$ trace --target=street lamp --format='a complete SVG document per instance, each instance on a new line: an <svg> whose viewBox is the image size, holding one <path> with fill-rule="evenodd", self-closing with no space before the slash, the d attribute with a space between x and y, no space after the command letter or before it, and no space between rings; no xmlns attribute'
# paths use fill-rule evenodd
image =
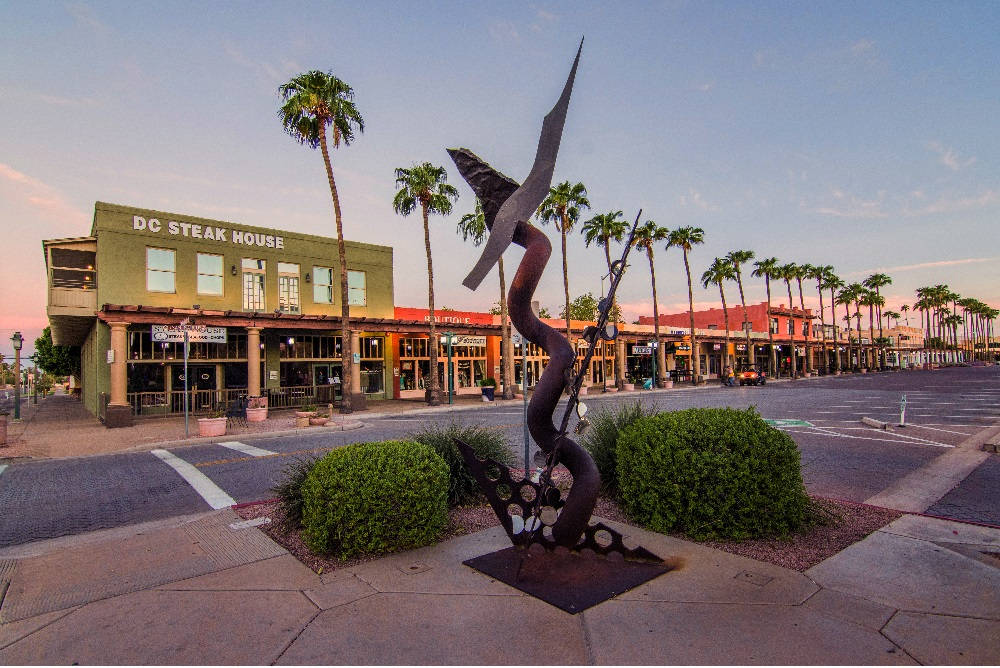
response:
<svg viewBox="0 0 1000 668"><path fill-rule="evenodd" d="M20 355L23 343L23 338L20 332L16 331L11 338L12 345L15 351L15 377L16 381L15 386L14 420L20 420Z"/></svg>

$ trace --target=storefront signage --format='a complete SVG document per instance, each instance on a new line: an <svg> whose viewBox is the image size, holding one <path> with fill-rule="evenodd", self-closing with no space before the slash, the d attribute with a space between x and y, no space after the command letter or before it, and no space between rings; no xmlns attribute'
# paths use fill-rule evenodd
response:
<svg viewBox="0 0 1000 668"><path fill-rule="evenodd" d="M152 342L184 342L184 331L188 331L188 342L223 343L227 343L227 329L223 327L209 327L201 325L152 325L151 330Z"/></svg>
<svg viewBox="0 0 1000 668"><path fill-rule="evenodd" d="M284 238L280 236L248 232L221 227L174 221L168 221L164 224L156 218L147 219L136 214L133 218L133 231L148 231L153 233L189 237L197 239L225 242L241 246L255 246L280 249L284 249Z"/></svg>
<svg viewBox="0 0 1000 668"><path fill-rule="evenodd" d="M460 335L455 337L454 335L452 345L455 346L465 346L469 347L482 346L486 345L486 336L468 336Z"/></svg>
<svg viewBox="0 0 1000 668"><path fill-rule="evenodd" d="M643 346L634 345L632 348L632 353L635 355L652 355L652 348L648 346Z"/></svg>

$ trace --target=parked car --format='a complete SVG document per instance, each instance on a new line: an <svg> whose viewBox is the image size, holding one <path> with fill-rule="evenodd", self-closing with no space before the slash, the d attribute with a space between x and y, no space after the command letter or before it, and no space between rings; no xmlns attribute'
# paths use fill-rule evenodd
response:
<svg viewBox="0 0 1000 668"><path fill-rule="evenodd" d="M766 382L766 373L761 365L753 365L745 364L739 366L737 370L736 375L741 386L748 385L764 385Z"/></svg>

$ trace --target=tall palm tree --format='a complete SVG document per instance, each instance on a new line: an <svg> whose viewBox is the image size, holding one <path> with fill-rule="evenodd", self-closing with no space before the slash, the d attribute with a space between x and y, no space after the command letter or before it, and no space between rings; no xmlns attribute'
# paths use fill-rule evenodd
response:
<svg viewBox="0 0 1000 668"><path fill-rule="evenodd" d="M795 343L795 334L794 319L792 316L793 307L792 302L791 281L797 277L798 273L798 266L794 263L789 263L779 267L779 277L785 282L789 299L788 303L790 327L791 331L790 336L790 341L791 353L790 357L791 363L791 380L797 379L797 351Z"/></svg>
<svg viewBox="0 0 1000 668"><path fill-rule="evenodd" d="M844 305L846 318L848 329L848 361L853 371L854 367L854 348L855 340L851 328L850 319L852 315L850 309L859 297L858 292L861 288L860 284L855 283L844 286L841 281L841 285L835 297L834 303ZM857 358L859 367L860 365L860 351ZM856 341L860 347L860 335Z"/></svg>
<svg viewBox="0 0 1000 668"><path fill-rule="evenodd" d="M716 257L711 265L702 275L701 279L703 287L707 288L710 283L718 284L724 314L725 340L723 357L725 362L720 368L720 375L724 367L732 364L729 355L730 328L727 303L725 296L723 283L727 280L735 280L735 270L732 265L727 259Z"/></svg>
<svg viewBox="0 0 1000 668"><path fill-rule="evenodd" d="M779 271L778 259L774 257L764 259L754 262L754 269L752 273L753 277L761 277L765 278L767 301L767 312L766 316L769 340L770 372L776 376L777 374L777 362L774 344L774 329L771 325L771 298L770 281L772 277L778 277Z"/></svg>
<svg viewBox="0 0 1000 668"><path fill-rule="evenodd" d="M809 267L806 277L817 281L817 288L820 304L821 339L822 352L821 356L822 362L822 367L820 372L824 374L828 372L829 366L829 357L827 347L825 324L825 309L823 295L823 280L826 275L834 270L831 265L805 265Z"/></svg>
<svg viewBox="0 0 1000 668"><path fill-rule="evenodd" d="M821 280L821 288L830 290L831 310L831 315L833 330L834 368L834 373L837 374L841 373L842 365L839 342L839 333L835 309L837 303L836 298L836 291L844 287L844 282L834 273L831 267L824 275Z"/></svg>
<svg viewBox="0 0 1000 668"><path fill-rule="evenodd" d="M503 399L514 399L513 380L513 361L514 353L510 325L507 314L506 285L503 260L502 255L498 260L498 269L500 289L500 297L499 301L501 325L502 373ZM462 237L463 241L472 240L473 245L478 247L485 241L487 232L485 217L480 200L476 198L475 212L463 215L457 227L457 231Z"/></svg>
<svg viewBox="0 0 1000 668"><path fill-rule="evenodd" d="M693 307L693 294L690 267L688 255L694 245L702 244L704 240L704 229L697 227L684 226L670 231L666 248L677 247L682 250L688 288L692 366L692 383L698 385L701 375L699 350L696 337Z"/></svg>
<svg viewBox="0 0 1000 668"><path fill-rule="evenodd" d="M354 92L350 86L330 73L312 70L295 77L279 88L283 103L278 112L285 130L295 140L314 149L319 147L323 158L334 208L337 237L341 288L342 385L341 413L352 412L352 395L355 391L352 381L353 369L346 255L340 200L332 169L326 133L328 127L332 127L334 149L339 148L340 144L348 145L354 140L354 131L364 132L364 121L354 102Z"/></svg>
<svg viewBox="0 0 1000 668"><path fill-rule="evenodd" d="M811 276L813 266L807 263L805 264L797 265L794 274L798 287L798 291L800 299L800 309L802 312L805 325L804 329L805 343L805 373L810 374L812 370L812 356L811 341L812 319L806 319L806 315L802 285L802 280Z"/></svg>
<svg viewBox="0 0 1000 668"><path fill-rule="evenodd" d="M458 192L456 188L447 183L447 173L443 167L424 162L409 168L396 168L396 187L401 189L394 195L393 206L396 212L403 216L410 215L419 204L422 215L428 273L428 304L430 329L428 346L430 367L430 384L426 392L426 399L429 405L440 405L440 388L437 359L438 347L435 320L433 270L429 226L429 213L448 215L452 212L452 201L458 199Z"/></svg>
<svg viewBox="0 0 1000 668"><path fill-rule="evenodd" d="M908 304L902 304L900 307L900 311L902 312L904 319L905 317L905 323L908 327L908 313L911 308ZM897 325L898 327L898 322Z"/></svg>
<svg viewBox="0 0 1000 668"><path fill-rule="evenodd" d="M887 274L881 273L875 273L866 278L862 283L866 287L875 291L876 297L881 297L880 288L892 284L892 279ZM879 339L883 338L881 306L877 306L878 310L879 334ZM884 354L880 353L879 367L883 368L885 363ZM874 301L878 302L879 298Z"/></svg>
<svg viewBox="0 0 1000 668"><path fill-rule="evenodd" d="M861 306L866 305L869 299L869 295L874 296L872 292L868 290L860 283L856 283L851 286L856 286L855 291L855 309L854 316L856 320L858 341L859 345L859 361L862 356L864 360L863 366L866 370L870 370L871 366L869 359L869 353L865 351L862 337L861 320L862 316L861 311ZM872 343L870 338L869 345Z"/></svg>
<svg viewBox="0 0 1000 668"><path fill-rule="evenodd" d="M538 209L536 216L544 224L552 221L560 233L561 241L567 340L571 342L570 299L568 276L567 247L567 235L579 219L582 209L590 207L586 189L583 184L579 182L571 185L568 180L550 188L549 193Z"/></svg>
<svg viewBox="0 0 1000 668"><path fill-rule="evenodd" d="M581 230L585 237L585 243L588 248L592 242L604 247L607 266L609 273L611 272L610 243L613 240L621 243L629 230L628 223L623 218L621 209L604 214L599 214L586 221ZM622 355L615 354L615 367L616 387L620 390L624 390L624 369L625 361ZM619 313L616 297L612 304L612 314Z"/></svg>
<svg viewBox="0 0 1000 668"><path fill-rule="evenodd" d="M660 341L660 330L658 316L658 304L654 260L654 244L666 240L670 232L667 228L659 226L653 220L648 220L636 229L634 237L634 243L636 247L644 249L648 259L650 272L653 303L654 325L654 334L656 345L657 378L656 379L657 387L664 387L666 380L665 356L664 349Z"/></svg>
<svg viewBox="0 0 1000 668"><path fill-rule="evenodd" d="M726 258L732 265L734 269L738 285L743 313L743 318L748 358L748 361L752 366L755 362L755 354L754 347L751 341L751 331L749 325L749 320L742 281L741 266L755 257L754 252L749 250L733 250L728 253Z"/></svg>

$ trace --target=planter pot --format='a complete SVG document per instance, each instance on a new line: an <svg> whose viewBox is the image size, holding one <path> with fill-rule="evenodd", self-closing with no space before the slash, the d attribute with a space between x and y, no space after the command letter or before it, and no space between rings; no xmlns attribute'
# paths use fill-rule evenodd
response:
<svg viewBox="0 0 1000 668"><path fill-rule="evenodd" d="M860 372L863 374L865 374L869 371L865 368L861 368Z"/></svg>
<svg viewBox="0 0 1000 668"><path fill-rule="evenodd" d="M219 417L217 418L199 418L198 421L199 436L206 437L224 436L226 432L227 417Z"/></svg>
<svg viewBox="0 0 1000 668"><path fill-rule="evenodd" d="M634 383L625 383L624 386L624 391L634 391L635 387Z"/></svg>
<svg viewBox="0 0 1000 668"><path fill-rule="evenodd" d="M481 389L483 400L485 402L490 402L494 401L495 397L495 386L482 386Z"/></svg>
<svg viewBox="0 0 1000 668"><path fill-rule="evenodd" d="M268 414L268 410L267 406L259 408L247 408L247 422L262 422L266 420Z"/></svg>
<svg viewBox="0 0 1000 668"><path fill-rule="evenodd" d="M321 426L326 425L329 420L329 417L318 417L314 416L308 418L308 424L312 426Z"/></svg>
<svg viewBox="0 0 1000 668"><path fill-rule="evenodd" d="M665 389L672 389L674 384L672 380L666 380L665 382L664 380L662 387Z"/></svg>
<svg viewBox="0 0 1000 668"><path fill-rule="evenodd" d="M315 416L315 411L301 411L297 410L294 415L298 418L307 418Z"/></svg>
<svg viewBox="0 0 1000 668"><path fill-rule="evenodd" d="M304 416L300 416L296 415L295 422L295 427L299 428L309 427L309 419L310 419L308 415Z"/></svg>

